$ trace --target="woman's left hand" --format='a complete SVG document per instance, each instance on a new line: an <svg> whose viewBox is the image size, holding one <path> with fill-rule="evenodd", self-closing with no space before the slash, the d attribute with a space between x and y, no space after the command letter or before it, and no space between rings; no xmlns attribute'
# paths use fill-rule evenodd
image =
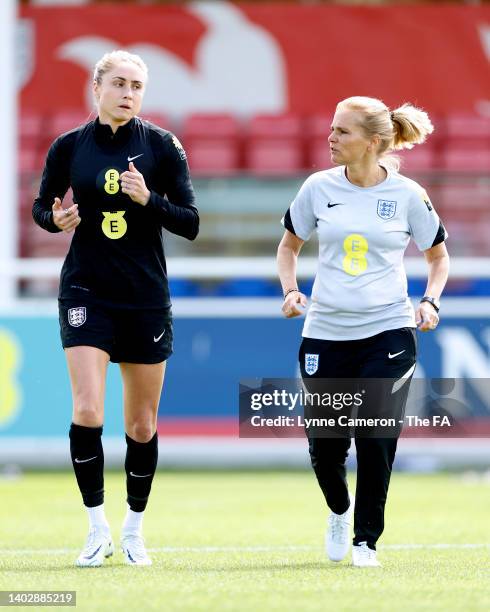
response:
<svg viewBox="0 0 490 612"><path fill-rule="evenodd" d="M439 316L435 309L430 303L426 302L422 302L416 310L415 319L418 330L423 332L430 331L436 328L438 324L439 320Z"/></svg>
<svg viewBox="0 0 490 612"><path fill-rule="evenodd" d="M145 207L150 197L150 191L147 189L143 175L138 171L132 161L129 164L129 170L124 172L120 176L122 192L126 194L135 202Z"/></svg>

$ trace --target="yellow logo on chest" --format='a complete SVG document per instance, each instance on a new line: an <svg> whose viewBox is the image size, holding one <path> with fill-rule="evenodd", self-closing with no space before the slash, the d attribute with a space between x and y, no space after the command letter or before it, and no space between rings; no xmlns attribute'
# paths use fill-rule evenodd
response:
<svg viewBox="0 0 490 612"><path fill-rule="evenodd" d="M102 230L106 237L113 239L118 239L125 235L127 228L127 221L123 218L126 211L117 211L115 212L103 212Z"/></svg>
<svg viewBox="0 0 490 612"><path fill-rule="evenodd" d="M104 190L110 195L114 195L119 192L120 187L118 182L120 177L119 172L115 169L110 169L106 171L104 176L105 180L104 186Z"/></svg>
<svg viewBox="0 0 490 612"><path fill-rule="evenodd" d="M367 268L368 263L366 257L368 250L368 242L364 236L352 233L346 237L343 244L344 250L346 254L343 260L343 268L346 273L352 276L357 276L363 273Z"/></svg>

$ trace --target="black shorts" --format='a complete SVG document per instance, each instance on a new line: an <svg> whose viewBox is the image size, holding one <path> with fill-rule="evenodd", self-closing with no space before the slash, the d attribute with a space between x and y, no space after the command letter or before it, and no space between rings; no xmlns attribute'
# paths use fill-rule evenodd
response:
<svg viewBox="0 0 490 612"><path fill-rule="evenodd" d="M386 331L371 337L358 340L338 341L303 338L299 353L301 375L305 389L311 394L333 394L341 390L345 392L360 391L365 394L358 410L358 416L375 419L384 419L393 418L397 425L386 428L374 427L354 430L356 437L397 437L401 429L399 420L403 420L411 379L415 370L417 349L415 329L406 327ZM336 420L343 414L350 412L339 409L325 410L316 411ZM308 437L330 437L330 432L317 432ZM345 427L334 427L334 432L346 433ZM309 413L316 417L315 409L309 409Z"/></svg>
<svg viewBox="0 0 490 612"><path fill-rule="evenodd" d="M81 300L61 299L59 305L60 334L63 348L78 346L93 346L108 353L112 362L122 362L150 364L164 362L173 352L173 331L171 311L169 308L161 309L122 309Z"/></svg>
<svg viewBox="0 0 490 612"><path fill-rule="evenodd" d="M303 379L320 378L398 378L406 373L416 362L417 344L415 328L404 327L398 329L388 330L364 339L341 341L304 338L300 347L299 356L301 375ZM306 355L311 355L308 365Z"/></svg>

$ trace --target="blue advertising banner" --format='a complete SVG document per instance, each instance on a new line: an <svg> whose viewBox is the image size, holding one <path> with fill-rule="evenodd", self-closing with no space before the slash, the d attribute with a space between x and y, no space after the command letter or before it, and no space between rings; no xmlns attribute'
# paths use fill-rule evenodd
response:
<svg viewBox="0 0 490 612"><path fill-rule="evenodd" d="M159 412L160 417L174 419L238 418L238 386L241 378L293 378L298 376L297 354L301 338L302 319L288 320L277 317L248 317L241 315L224 317L176 317L174 353L169 361ZM66 436L71 419L71 398L67 369L59 339L58 323L55 316L10 316L0 318L0 437ZM475 379L490 378L490 316L464 316L442 318L437 331L424 334L418 333L419 347L419 362L415 376L464 378ZM117 365L112 364L108 374L104 431L106 435L121 435L123 431L121 383ZM476 384L473 390L475 404L483 406L481 413L485 413L485 401Z"/></svg>
<svg viewBox="0 0 490 612"><path fill-rule="evenodd" d="M34 437L67 435L71 420L72 404L68 373L63 351L59 339L59 326L56 317L36 317L0 317L0 436L19 436ZM122 390L117 377L117 372L114 367L109 370L106 401L106 423L104 429L109 435L123 433L122 418Z"/></svg>

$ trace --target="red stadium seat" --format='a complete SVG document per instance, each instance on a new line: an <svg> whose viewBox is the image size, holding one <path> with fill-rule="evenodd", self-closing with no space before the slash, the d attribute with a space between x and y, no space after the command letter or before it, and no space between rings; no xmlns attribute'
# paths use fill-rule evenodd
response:
<svg viewBox="0 0 490 612"><path fill-rule="evenodd" d="M331 160L329 144L325 138L323 139L316 139L307 141L308 168L313 172L314 172L333 167L334 165Z"/></svg>
<svg viewBox="0 0 490 612"><path fill-rule="evenodd" d="M247 168L254 174L260 176L285 176L297 174L302 171L304 167L301 142L297 140L271 140L265 141L252 141L249 145L247 151Z"/></svg>
<svg viewBox="0 0 490 612"><path fill-rule="evenodd" d="M486 173L490 172L490 118L481 117L474 115L453 115L446 118L446 133L441 148L441 168L446 171L455 172L471 172Z"/></svg>
<svg viewBox="0 0 490 612"><path fill-rule="evenodd" d="M246 144L246 167L254 174L264 176L280 176L296 174L304 170L306 164L304 159L303 142L303 122L298 116L290 114L282 115L258 115L251 120L249 127Z"/></svg>
<svg viewBox="0 0 490 612"><path fill-rule="evenodd" d="M313 115L306 119L305 124L306 152L307 156L308 168L312 171L318 171L323 169L330 168L334 165L331 160L328 139L331 129L332 118L334 113L329 114Z"/></svg>
<svg viewBox="0 0 490 612"><path fill-rule="evenodd" d="M469 180L463 180L455 177L454 180L444 182L436 188L431 188L429 192L433 203L438 213L442 218L450 236L451 251L455 251L461 255L480 255L488 254L488 236L490 232L490 212L488 206L490 199L490 186L484 178L478 180L473 177Z"/></svg>
<svg viewBox="0 0 490 612"><path fill-rule="evenodd" d="M52 116L49 128L49 131L53 139L60 135L84 124L94 118L94 113L91 113L83 109L68 109L61 111Z"/></svg>
<svg viewBox="0 0 490 612"><path fill-rule="evenodd" d="M222 176L236 173L240 165L240 126L237 119L227 114L194 114L187 117L182 130L182 138L188 157L192 173L198 175L217 175Z"/></svg>
<svg viewBox="0 0 490 612"><path fill-rule="evenodd" d="M465 182L456 180L449 182L445 181L437 190L437 201L431 197L439 212L439 207L443 206L452 217L459 212L469 221L481 212L483 212L490 215L489 205L490 199L490 186L485 179L480 181L473 180Z"/></svg>
<svg viewBox="0 0 490 612"><path fill-rule="evenodd" d="M423 172L429 172L434 168L435 160L435 155L434 148L431 142L428 141L419 145L415 145L413 149L407 149L399 151L395 151L394 154L400 157L400 173Z"/></svg>
<svg viewBox="0 0 490 612"><path fill-rule="evenodd" d="M467 172L484 173L488 175L490 172L490 147L486 148L468 147L460 147L452 143L452 145L448 145L442 153L442 168L447 171L456 172Z"/></svg>
<svg viewBox="0 0 490 612"><path fill-rule="evenodd" d="M43 130L43 117L38 113L28 111L24 111L19 115L18 130L18 135L21 148L27 147L34 148L37 146Z"/></svg>
<svg viewBox="0 0 490 612"><path fill-rule="evenodd" d="M64 232L54 233L47 232L32 222L30 222L30 227L26 229L25 236L24 251L26 257L64 257L68 250L73 234Z"/></svg>
<svg viewBox="0 0 490 612"><path fill-rule="evenodd" d="M189 162L190 170L195 175L226 176L237 173L239 166L239 149L237 141L217 139L215 140L196 140L186 141L186 150Z"/></svg>
<svg viewBox="0 0 490 612"><path fill-rule="evenodd" d="M29 173L40 172L42 168L42 161L39 156L35 148L24 147L19 149L18 154L18 169L21 174Z"/></svg>
<svg viewBox="0 0 490 612"><path fill-rule="evenodd" d="M331 131L331 126L334 113L333 110L331 114L327 113L319 115L312 115L305 120L305 133L309 139L321 139L326 141Z"/></svg>
<svg viewBox="0 0 490 612"><path fill-rule="evenodd" d="M58 112L45 120L42 135L40 141L40 150L45 156L52 142L61 135L93 119L94 113L81 109L66 109Z"/></svg>
<svg viewBox="0 0 490 612"><path fill-rule="evenodd" d="M473 115L465 115L455 114L447 117L446 124L446 135L448 139L455 139L464 140L471 139L471 141L485 139L490 142L490 118Z"/></svg>
<svg viewBox="0 0 490 612"><path fill-rule="evenodd" d="M188 116L184 123L182 134L183 138L187 140L191 138L230 138L237 139L240 135L240 126L238 120L232 115L223 113L217 114L209 114L197 113Z"/></svg>
<svg viewBox="0 0 490 612"><path fill-rule="evenodd" d="M285 114L273 115L258 115L252 118L249 125L248 133L248 137L252 139L257 138L301 138L303 135L303 123L300 117L290 113Z"/></svg>

